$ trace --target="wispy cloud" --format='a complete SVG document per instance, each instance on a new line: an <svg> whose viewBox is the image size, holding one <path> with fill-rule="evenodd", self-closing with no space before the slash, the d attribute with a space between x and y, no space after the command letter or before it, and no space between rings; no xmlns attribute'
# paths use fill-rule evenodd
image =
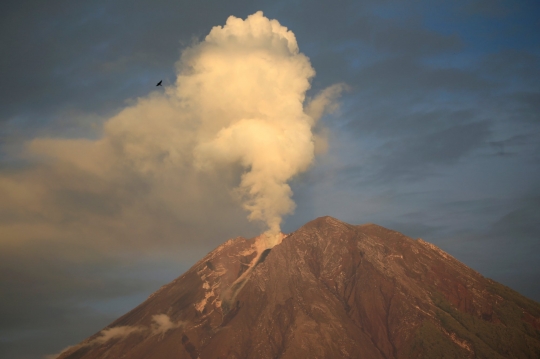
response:
<svg viewBox="0 0 540 359"><path fill-rule="evenodd" d="M180 321L176 322L172 322L169 316L165 314L160 314L152 316L153 322L151 326L151 330L154 335L164 334L168 331L172 329L178 328L183 326L184 322Z"/></svg>
<svg viewBox="0 0 540 359"><path fill-rule="evenodd" d="M109 328L102 330L97 337L94 338L73 346L68 347L56 354L52 354L44 356L44 359L54 359L62 357L63 354L71 353L81 348L104 344L112 340L121 340L129 336L137 333L144 336L163 335L170 330L182 327L185 323L181 321L173 322L169 316L165 314L152 315L152 322L149 328L141 325L137 326L121 326Z"/></svg>

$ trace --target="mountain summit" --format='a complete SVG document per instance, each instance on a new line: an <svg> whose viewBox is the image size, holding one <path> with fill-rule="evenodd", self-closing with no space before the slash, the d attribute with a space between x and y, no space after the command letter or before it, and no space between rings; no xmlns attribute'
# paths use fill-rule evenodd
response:
<svg viewBox="0 0 540 359"><path fill-rule="evenodd" d="M67 349L57 357L63 359L124 358L128 359L211 358L374 358L540 358L540 305L508 288L482 276L435 246L420 239L414 240L399 233L373 224L353 226L330 217L321 217L307 224L292 234L285 236L280 244L257 254L256 239L235 238L227 241L206 256L180 277L161 288L140 305L85 341Z"/></svg>

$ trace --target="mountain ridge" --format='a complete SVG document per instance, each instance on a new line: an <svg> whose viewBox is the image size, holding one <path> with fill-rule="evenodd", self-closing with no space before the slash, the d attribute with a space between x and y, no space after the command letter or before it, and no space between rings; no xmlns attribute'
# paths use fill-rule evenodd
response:
<svg viewBox="0 0 540 359"><path fill-rule="evenodd" d="M375 224L351 225L327 216L309 222L293 233L284 236L281 243L263 254L257 252L257 238L247 239L239 237L227 241L205 256L185 273L154 293L143 303L88 339L60 354L59 359L92 358L192 358L430 358L437 357L460 358L540 358L540 305L483 276L432 244L420 239L416 240ZM224 296L243 274L246 279L229 300Z"/></svg>

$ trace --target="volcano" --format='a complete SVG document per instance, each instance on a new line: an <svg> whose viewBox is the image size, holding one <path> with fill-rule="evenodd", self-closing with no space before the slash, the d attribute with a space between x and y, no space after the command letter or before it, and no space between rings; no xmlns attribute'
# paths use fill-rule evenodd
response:
<svg viewBox="0 0 540 359"><path fill-rule="evenodd" d="M204 257L183 275L158 290L140 305L91 337L61 353L57 358L70 359L124 358L128 359L265 358L381 358L540 358L540 305L512 290L479 274L432 244L373 224L351 225L329 217L320 217L283 238L280 244L258 254L257 239L236 238L229 240Z"/></svg>

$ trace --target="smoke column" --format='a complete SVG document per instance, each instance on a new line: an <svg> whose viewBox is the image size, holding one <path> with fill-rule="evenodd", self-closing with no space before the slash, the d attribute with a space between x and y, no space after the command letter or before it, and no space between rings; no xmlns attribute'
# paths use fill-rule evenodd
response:
<svg viewBox="0 0 540 359"><path fill-rule="evenodd" d="M295 205L291 198L292 192L287 182L296 175L306 170L314 159L314 137L312 131L316 119L304 111L305 94L315 73L307 57L300 53L294 34L275 20L268 20L260 11L244 20L231 16L223 27L215 26L203 42L185 52L178 64L179 74L176 86L176 93L189 108L197 109L195 116L200 122L197 144L194 150L195 165L201 170L239 162L245 170L237 191L251 219L267 223L266 246L271 247L280 241L280 226L283 215L290 213L294 210Z"/></svg>

